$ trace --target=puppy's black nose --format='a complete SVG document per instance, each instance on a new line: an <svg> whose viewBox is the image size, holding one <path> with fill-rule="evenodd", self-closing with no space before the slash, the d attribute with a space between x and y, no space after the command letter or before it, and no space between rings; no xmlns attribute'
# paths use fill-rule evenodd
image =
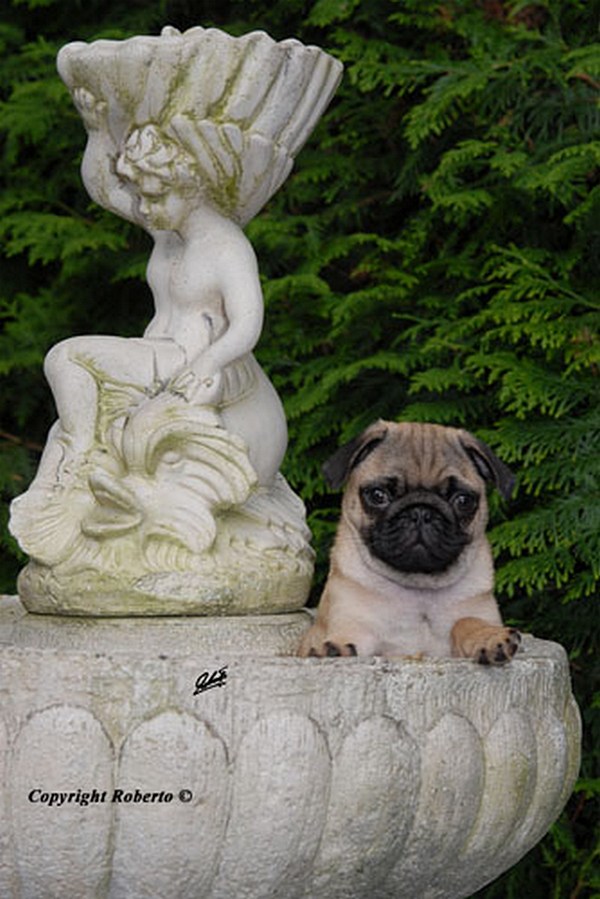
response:
<svg viewBox="0 0 600 899"><path fill-rule="evenodd" d="M430 524L432 520L433 514L430 507L423 505L418 505L410 508L407 512L407 514L410 520L414 525L419 526Z"/></svg>

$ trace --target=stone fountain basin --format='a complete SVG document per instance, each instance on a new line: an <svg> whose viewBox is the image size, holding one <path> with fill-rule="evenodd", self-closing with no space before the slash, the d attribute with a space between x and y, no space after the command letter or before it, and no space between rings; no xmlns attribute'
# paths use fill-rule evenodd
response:
<svg viewBox="0 0 600 899"><path fill-rule="evenodd" d="M484 668L466 660L296 659L288 655L307 621L306 613L233 619L79 619L30 615L15 598L0 601L0 895L5 899L99 899L205 899L328 899L468 897L517 861L546 833L570 794L579 767L580 720L570 687L566 654L559 645L525 636L523 651L505 668ZM221 672L221 685L198 693L196 686L203 673Z"/></svg>

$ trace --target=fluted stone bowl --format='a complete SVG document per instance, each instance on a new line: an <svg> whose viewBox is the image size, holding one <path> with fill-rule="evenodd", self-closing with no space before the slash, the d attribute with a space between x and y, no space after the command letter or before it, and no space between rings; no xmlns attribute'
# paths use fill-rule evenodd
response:
<svg viewBox="0 0 600 899"><path fill-rule="evenodd" d="M77 620L27 614L15 598L0 601L0 894L3 899L185 899L380 899L468 897L520 859L546 833L569 797L579 765L580 722L570 687L566 654L559 645L525 637L523 651L505 668L485 668L465 660L297 659L289 655L308 618L303 613L238 619Z"/></svg>

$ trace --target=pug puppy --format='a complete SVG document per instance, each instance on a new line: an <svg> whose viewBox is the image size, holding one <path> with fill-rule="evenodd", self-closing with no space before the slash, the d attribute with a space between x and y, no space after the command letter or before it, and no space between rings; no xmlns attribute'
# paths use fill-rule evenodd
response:
<svg viewBox="0 0 600 899"><path fill-rule="evenodd" d="M482 664L500 665L512 660L521 640L519 632L503 625L493 593L493 562L485 531L488 515L486 487L493 484L508 499L515 480L506 465L482 442L464 430L430 424L378 421L336 453L324 466L325 478L334 490L346 484L342 505L341 519L332 552L329 576L313 624L302 638L299 656L452 656L470 658Z"/></svg>

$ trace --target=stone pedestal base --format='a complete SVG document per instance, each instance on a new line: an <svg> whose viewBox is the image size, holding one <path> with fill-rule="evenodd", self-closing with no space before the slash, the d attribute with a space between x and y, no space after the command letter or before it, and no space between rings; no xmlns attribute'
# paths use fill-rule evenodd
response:
<svg viewBox="0 0 600 899"><path fill-rule="evenodd" d="M303 613L252 619L77 620L29 615L15 599L0 601L0 893L3 899L147 899L365 899L430 899L467 897L512 865L542 837L569 797L579 764L580 717L571 694L565 652L557 645L525 637L523 651L504 669L485 668L463 660L385 662L379 659L298 659L287 656L307 621Z"/></svg>

